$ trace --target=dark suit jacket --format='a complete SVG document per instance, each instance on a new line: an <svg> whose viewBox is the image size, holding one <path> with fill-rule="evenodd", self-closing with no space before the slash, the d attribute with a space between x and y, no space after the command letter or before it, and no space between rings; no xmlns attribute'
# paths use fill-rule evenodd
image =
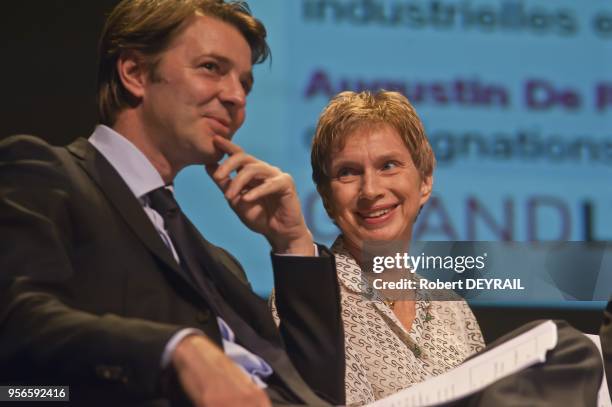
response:
<svg viewBox="0 0 612 407"><path fill-rule="evenodd" d="M116 405L120 403L151 402L156 405L165 405L160 392L160 358L169 339L181 328L197 327L220 345L217 322L206 301L182 275L168 248L163 243L138 201L109 163L83 138L66 147L53 147L34 137L16 136L0 144L0 383L47 383L70 384L73 397L82 398L84 404ZM337 283L332 257L309 258L273 257L276 289L285 321L279 335L264 301L251 291L241 267L231 255L201 238L200 262L212 275L215 285L230 306L266 340L277 346L285 346L293 362L306 382L318 393L337 403L344 402L344 358ZM276 374L275 381L290 398L312 404L319 403L289 363L268 360Z"/></svg>
<svg viewBox="0 0 612 407"><path fill-rule="evenodd" d="M604 311L604 315L599 334L602 348L602 352L606 377L609 391L612 399L612 299L608 302L607 307Z"/></svg>
<svg viewBox="0 0 612 407"><path fill-rule="evenodd" d="M567 406L595 406L603 375L601 358L598 350L590 339L564 321L557 320L557 345L546 353L546 362L533 365L496 381L480 391L453 402L441 404L445 407L484 407L493 406L497 407L514 406L546 407ZM544 322L544 320L536 320L528 323L495 340L479 353L486 352L512 339ZM467 360L477 356L474 355Z"/></svg>

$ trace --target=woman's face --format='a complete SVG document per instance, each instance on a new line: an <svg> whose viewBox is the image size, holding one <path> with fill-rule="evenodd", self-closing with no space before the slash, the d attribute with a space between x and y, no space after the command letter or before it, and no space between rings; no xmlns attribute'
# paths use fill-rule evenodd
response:
<svg viewBox="0 0 612 407"><path fill-rule="evenodd" d="M410 241L414 222L420 208L430 197L432 186L432 176L422 179L412 160L409 150L394 128L386 125L361 126L346 136L344 146L332 156L329 167L331 180L327 206L333 218L344 235L345 243L349 249L360 250L366 241L401 241L405 243Z"/></svg>

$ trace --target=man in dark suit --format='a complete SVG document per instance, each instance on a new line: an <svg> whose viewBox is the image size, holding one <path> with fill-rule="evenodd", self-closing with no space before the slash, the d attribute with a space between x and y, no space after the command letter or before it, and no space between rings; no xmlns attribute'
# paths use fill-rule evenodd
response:
<svg viewBox="0 0 612 407"><path fill-rule="evenodd" d="M33 137L12 137L0 144L0 217L2 278L0 282L0 382L6 383L71 385L71 399L81 405L167 405L169 398L186 396L194 405L244 405L344 403L344 360L337 285L332 257L322 247L316 248L303 218L293 182L287 174L245 153L229 140L245 119L246 97L253 83L251 66L266 59L268 52L263 25L242 6L215 0L123 0L109 16L101 38L98 95L100 124L88 140L81 139L66 147L53 147ZM203 164L238 216L251 229L266 236L272 247L278 310L285 320L277 331L264 301L251 292L242 269L230 254L206 241L183 215L172 196L172 181L181 169L192 164ZM224 154L230 157L219 165Z"/></svg>
<svg viewBox="0 0 612 407"><path fill-rule="evenodd" d="M602 352L606 377L609 391L612 399L612 299L610 299L605 310L603 319L599 334L602 348Z"/></svg>

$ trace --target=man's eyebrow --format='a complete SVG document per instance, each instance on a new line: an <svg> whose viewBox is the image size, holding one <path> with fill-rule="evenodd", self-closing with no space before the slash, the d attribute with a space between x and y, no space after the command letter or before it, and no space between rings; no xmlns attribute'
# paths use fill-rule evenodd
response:
<svg viewBox="0 0 612 407"><path fill-rule="evenodd" d="M220 62L226 64L232 64L232 61L228 58L222 55L212 52L213 53L208 53L204 52L204 53L198 55L198 58L202 58L207 57L216 59Z"/></svg>
<svg viewBox="0 0 612 407"><path fill-rule="evenodd" d="M235 64L228 58L224 56L214 53L208 54L202 54L197 58L203 58L207 57L216 59L219 62L224 65L231 66L235 66ZM250 91L254 84L254 78L252 70L250 70L241 75L241 79L245 82L248 91Z"/></svg>

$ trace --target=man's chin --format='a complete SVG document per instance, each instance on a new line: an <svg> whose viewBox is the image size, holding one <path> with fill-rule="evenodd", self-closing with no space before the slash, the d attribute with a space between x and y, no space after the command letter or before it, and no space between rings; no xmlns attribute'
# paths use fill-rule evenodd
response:
<svg viewBox="0 0 612 407"><path fill-rule="evenodd" d="M196 155L198 163L206 165L212 165L216 164L223 159L226 153L217 148L214 144L212 135L207 135L197 140L197 143L192 144L192 152Z"/></svg>
<svg viewBox="0 0 612 407"><path fill-rule="evenodd" d="M215 151L215 152L213 155L214 162L217 163L221 161L225 156L226 155L225 152L221 151Z"/></svg>
<svg viewBox="0 0 612 407"><path fill-rule="evenodd" d="M215 165L222 161L225 155L225 153L224 152L215 150L213 153L205 154L203 155L201 160L201 164L203 164L206 166Z"/></svg>

